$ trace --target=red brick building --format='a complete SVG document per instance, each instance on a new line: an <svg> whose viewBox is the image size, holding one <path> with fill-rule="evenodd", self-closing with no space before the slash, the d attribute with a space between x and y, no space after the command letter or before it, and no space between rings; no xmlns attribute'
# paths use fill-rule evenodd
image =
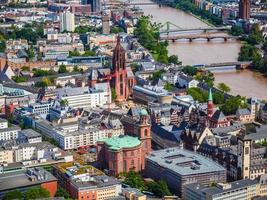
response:
<svg viewBox="0 0 267 200"><path fill-rule="evenodd" d="M121 121L124 127L125 134L137 137L139 138L141 142L142 152L141 169L143 170L145 167L145 158L151 151L151 128L150 119L148 114L146 110L141 108L135 107L137 108L132 108L128 111L127 115L122 118Z"/></svg>
<svg viewBox="0 0 267 200"><path fill-rule="evenodd" d="M131 170L138 171L142 171L142 160L144 160L144 155L142 152L142 148L141 141L136 137L121 135L121 136L103 139L97 143L97 161L100 166L104 169L108 169L110 175L116 176L123 172L128 172Z"/></svg>
<svg viewBox="0 0 267 200"><path fill-rule="evenodd" d="M116 92L117 100L120 101L125 101L131 95L133 86L134 86L135 82L135 80L133 75L129 70L131 69L126 69L126 52L124 48L122 46L120 42L120 37L118 37L116 46L113 53L112 66L111 72L112 76L111 83L110 81L111 86Z"/></svg>

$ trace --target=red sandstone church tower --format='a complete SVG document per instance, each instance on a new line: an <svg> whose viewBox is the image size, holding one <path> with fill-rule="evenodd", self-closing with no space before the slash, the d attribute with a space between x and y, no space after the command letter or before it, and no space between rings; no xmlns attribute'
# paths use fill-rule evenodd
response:
<svg viewBox="0 0 267 200"><path fill-rule="evenodd" d="M251 4L250 0L239 0L239 18L244 20L248 20L250 17L250 4Z"/></svg>
<svg viewBox="0 0 267 200"><path fill-rule="evenodd" d="M145 167L145 159L146 155L150 154L151 150L151 126L149 122L149 116L146 110L144 109L142 109L140 113L140 120L138 124L138 136L141 141L142 147L142 154L141 169L143 170Z"/></svg>
<svg viewBox="0 0 267 200"><path fill-rule="evenodd" d="M213 114L213 103L212 92L210 88L209 93L207 107L207 114L209 120L212 116Z"/></svg>
<svg viewBox="0 0 267 200"><path fill-rule="evenodd" d="M111 83L111 88L115 89L118 102L119 101L125 101L128 97L129 93L127 85L127 79L126 62L125 53L126 53L120 42L120 37L118 36L117 40L117 44L114 50L113 55L112 65L111 74L113 74L113 76L110 83Z"/></svg>

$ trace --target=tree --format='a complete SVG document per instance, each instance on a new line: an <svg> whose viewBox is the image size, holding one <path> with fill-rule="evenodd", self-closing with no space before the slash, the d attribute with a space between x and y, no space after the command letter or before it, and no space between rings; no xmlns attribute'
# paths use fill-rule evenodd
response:
<svg viewBox="0 0 267 200"><path fill-rule="evenodd" d="M171 55L170 57L169 55L168 62L170 64L176 64L177 65L181 63L178 59L178 56L176 55Z"/></svg>
<svg viewBox="0 0 267 200"><path fill-rule="evenodd" d="M146 189L146 186L142 177L140 174L132 170L130 171L129 172L124 174L125 178L123 182L131 187L140 189L141 191Z"/></svg>
<svg viewBox="0 0 267 200"><path fill-rule="evenodd" d="M230 87L228 86L224 83L219 83L218 86L218 88L224 92L225 93L231 92L230 91Z"/></svg>
<svg viewBox="0 0 267 200"><path fill-rule="evenodd" d="M24 66L20 69L23 71L30 71L30 67L28 66Z"/></svg>
<svg viewBox="0 0 267 200"><path fill-rule="evenodd" d="M196 67L190 66L185 66L184 68L183 66L182 72L190 76L195 76L196 75L198 71Z"/></svg>
<svg viewBox="0 0 267 200"><path fill-rule="evenodd" d="M63 99L60 101L60 105L63 107L68 106L68 100L67 99Z"/></svg>
<svg viewBox="0 0 267 200"><path fill-rule="evenodd" d="M157 80L161 78L163 73L167 72L163 69L162 69L154 72L153 73L151 79L152 80Z"/></svg>
<svg viewBox="0 0 267 200"><path fill-rule="evenodd" d="M69 199L70 197L69 193L63 188L61 187L59 187L55 195L57 197L64 197L65 199Z"/></svg>
<svg viewBox="0 0 267 200"><path fill-rule="evenodd" d="M18 76L13 76L12 79L13 80L17 83L20 83L28 81L28 78L23 76L20 76L16 75Z"/></svg>
<svg viewBox="0 0 267 200"><path fill-rule="evenodd" d="M58 74L59 73L67 73L68 71L66 67L66 65L63 65L63 64L59 66Z"/></svg>
<svg viewBox="0 0 267 200"><path fill-rule="evenodd" d="M124 32L124 29L120 27L111 27L111 31L110 32L115 34L119 33Z"/></svg>
<svg viewBox="0 0 267 200"><path fill-rule="evenodd" d="M77 65L76 64L73 68L73 72L80 72L80 71Z"/></svg>
<svg viewBox="0 0 267 200"><path fill-rule="evenodd" d="M260 28L259 24L253 24L251 29L251 33L249 35L248 40L247 40L249 44L255 45L256 44L260 44L263 40L263 36L261 31Z"/></svg>
<svg viewBox="0 0 267 200"><path fill-rule="evenodd" d="M76 50L74 51L69 52L69 56L72 57L80 56L80 55L79 51Z"/></svg>
<svg viewBox="0 0 267 200"><path fill-rule="evenodd" d="M33 48L31 47L30 47L27 52L29 60L31 60L35 57L35 53Z"/></svg>
<svg viewBox="0 0 267 200"><path fill-rule="evenodd" d="M247 107L246 100L246 99L240 96L235 96L237 97L232 97L226 100L226 101L220 108L225 115L230 115L235 114L238 109L241 108L245 108Z"/></svg>
<svg viewBox="0 0 267 200"><path fill-rule="evenodd" d="M147 184L148 188L148 190L155 194L157 196L161 198L165 196L170 196L171 194L171 192L170 192L168 187L165 181L160 180L160 181L155 182L155 181L150 182Z"/></svg>
<svg viewBox="0 0 267 200"><path fill-rule="evenodd" d="M25 194L25 199L28 200L42 198L46 198L50 197L50 195L49 191L45 190L47 189L41 188L31 188L27 190Z"/></svg>
<svg viewBox="0 0 267 200"><path fill-rule="evenodd" d="M112 101L115 101L117 98L116 90L113 88L112 87L111 92Z"/></svg>
<svg viewBox="0 0 267 200"><path fill-rule="evenodd" d="M241 26L233 25L231 28L230 33L235 36L239 36L245 33L244 32L244 31L242 27Z"/></svg>
<svg viewBox="0 0 267 200"><path fill-rule="evenodd" d="M13 191L10 191L6 193L5 194L3 198L3 200L7 200L20 199L18 200L22 199L22 193L20 191L16 190L11 190Z"/></svg>
<svg viewBox="0 0 267 200"><path fill-rule="evenodd" d="M170 92L173 91L174 86L171 84L167 82L164 86L164 89Z"/></svg>

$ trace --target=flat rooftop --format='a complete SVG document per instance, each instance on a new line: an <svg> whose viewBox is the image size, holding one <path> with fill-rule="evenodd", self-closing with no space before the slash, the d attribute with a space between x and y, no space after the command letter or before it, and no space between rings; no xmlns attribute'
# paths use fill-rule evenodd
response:
<svg viewBox="0 0 267 200"><path fill-rule="evenodd" d="M32 138L41 137L41 134L32 129L25 129L20 131L24 136L28 138Z"/></svg>
<svg viewBox="0 0 267 200"><path fill-rule="evenodd" d="M192 175L196 174L209 173L222 171L226 171L226 169L217 163L201 155L194 152L179 148L170 148L162 150L154 151L147 157L149 161L161 166L162 167L171 170L180 175Z"/></svg>
<svg viewBox="0 0 267 200"><path fill-rule="evenodd" d="M57 181L57 179L49 172L41 168L32 168L30 169L32 173L29 173L29 171L24 170L13 172L8 173L4 174L0 174L0 191L3 191L10 190L23 187L27 187L53 181ZM29 178L32 177L32 180Z"/></svg>

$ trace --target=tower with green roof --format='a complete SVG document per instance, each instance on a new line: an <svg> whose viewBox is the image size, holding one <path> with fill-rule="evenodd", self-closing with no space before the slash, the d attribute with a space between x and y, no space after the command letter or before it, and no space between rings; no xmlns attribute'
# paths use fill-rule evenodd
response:
<svg viewBox="0 0 267 200"><path fill-rule="evenodd" d="M207 106L207 114L208 118L211 118L213 114L213 102L212 91L210 87L209 92Z"/></svg>

